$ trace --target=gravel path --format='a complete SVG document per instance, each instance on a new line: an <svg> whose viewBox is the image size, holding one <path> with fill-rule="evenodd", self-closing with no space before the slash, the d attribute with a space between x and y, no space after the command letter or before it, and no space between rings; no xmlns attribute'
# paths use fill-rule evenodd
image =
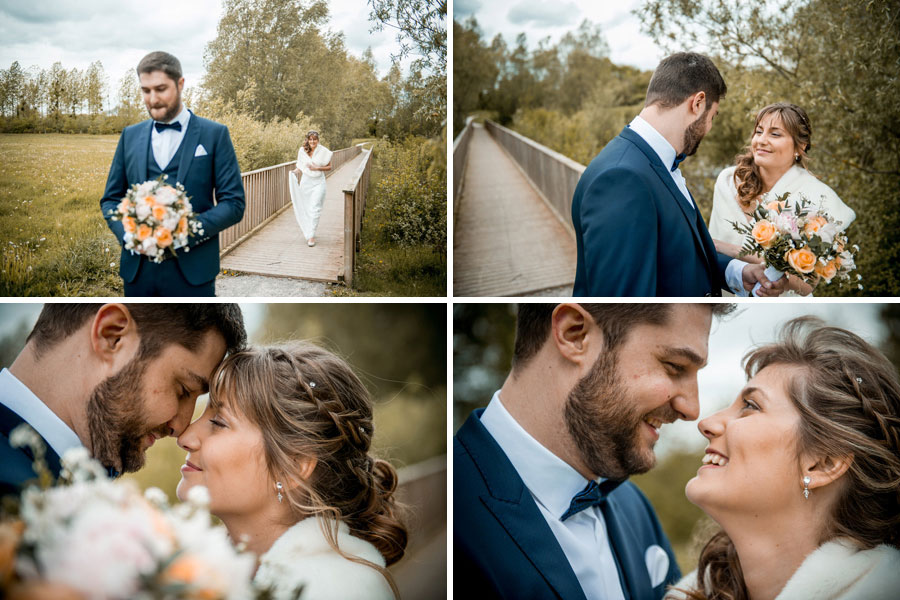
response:
<svg viewBox="0 0 900 600"><path fill-rule="evenodd" d="M289 278L273 277L257 275L220 275L216 279L216 297L322 297L331 296L332 285L326 283Z"/></svg>

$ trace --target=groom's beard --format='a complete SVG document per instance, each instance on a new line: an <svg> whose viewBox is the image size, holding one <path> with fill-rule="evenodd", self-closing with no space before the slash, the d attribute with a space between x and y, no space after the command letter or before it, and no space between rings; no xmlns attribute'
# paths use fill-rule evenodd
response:
<svg viewBox="0 0 900 600"><path fill-rule="evenodd" d="M632 475L646 472L656 464L656 458L651 448L644 449L642 439L643 417L651 416L666 422L674 421L678 416L670 405L666 404L646 414L638 414L634 409L636 402L631 398L617 370L617 357L615 353L604 352L593 365L591 371L576 384L570 392L565 406L564 415L568 429L585 465L596 475L615 480L623 480Z"/></svg>
<svg viewBox="0 0 900 600"><path fill-rule="evenodd" d="M151 107L147 107L150 118L163 123L168 123L177 117L180 112L181 106L181 93L178 91L174 104L170 105L156 106L152 108L161 108L164 106L166 110L165 114L160 118L155 118L150 111Z"/></svg>
<svg viewBox="0 0 900 600"><path fill-rule="evenodd" d="M704 132L707 109L699 118L689 125L684 134L683 146L684 148L683 153L687 156L691 156L695 154L706 132Z"/></svg>
<svg viewBox="0 0 900 600"><path fill-rule="evenodd" d="M108 378L96 386L89 399L87 407L88 424L91 437L91 450L93 455L104 467L111 468L119 472L133 472L141 468L145 461L144 437L152 431L143 421L144 399L142 393L146 360L137 356L118 373Z"/></svg>

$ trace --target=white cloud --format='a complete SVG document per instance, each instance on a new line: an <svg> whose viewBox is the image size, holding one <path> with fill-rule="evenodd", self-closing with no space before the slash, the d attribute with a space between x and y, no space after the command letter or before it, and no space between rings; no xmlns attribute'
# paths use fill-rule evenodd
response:
<svg viewBox="0 0 900 600"><path fill-rule="evenodd" d="M577 6L571 2L562 5L548 2L535 2L531 0L523 0L510 9L508 16L510 22L517 25L531 24L536 28L547 28L577 23L577 15L581 12Z"/></svg>

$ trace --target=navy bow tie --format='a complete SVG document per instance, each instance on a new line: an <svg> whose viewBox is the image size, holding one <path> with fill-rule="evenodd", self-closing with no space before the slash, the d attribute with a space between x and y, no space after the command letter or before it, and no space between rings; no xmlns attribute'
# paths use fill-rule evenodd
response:
<svg viewBox="0 0 900 600"><path fill-rule="evenodd" d="M177 121L171 123L167 123L155 122L155 127L158 132L161 132L169 128L173 129L176 131L181 131L182 127L181 123Z"/></svg>
<svg viewBox="0 0 900 600"><path fill-rule="evenodd" d="M107 467L107 473L110 479L117 479L122 474L113 467Z"/></svg>
<svg viewBox="0 0 900 600"><path fill-rule="evenodd" d="M673 172L678 168L679 164L685 160L686 156L684 153L680 153L675 157L674 162L670 170L671 171Z"/></svg>
<svg viewBox="0 0 900 600"><path fill-rule="evenodd" d="M608 495L624 481L606 480L598 485L595 481L591 480L583 490L574 496L567 510L559 520L564 521L568 518L590 507L604 504Z"/></svg>

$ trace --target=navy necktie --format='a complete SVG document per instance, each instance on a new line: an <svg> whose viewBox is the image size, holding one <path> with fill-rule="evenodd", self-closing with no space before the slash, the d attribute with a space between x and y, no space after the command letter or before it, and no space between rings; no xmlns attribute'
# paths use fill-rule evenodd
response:
<svg viewBox="0 0 900 600"><path fill-rule="evenodd" d="M574 496L567 510L559 520L564 521L568 518L584 510L593 506L601 505L606 501L607 495L623 483L623 481L607 480L598 485L595 481L591 480L583 490Z"/></svg>
<svg viewBox="0 0 900 600"><path fill-rule="evenodd" d="M167 123L155 122L155 127L158 132L161 132L165 130L170 128L176 131L181 131L182 127L181 123L177 121L171 123Z"/></svg>
<svg viewBox="0 0 900 600"><path fill-rule="evenodd" d="M684 153L679 153L681 154L676 155L672 166L670 170L670 171L674 172L678 167L681 162L685 160L686 156Z"/></svg>

